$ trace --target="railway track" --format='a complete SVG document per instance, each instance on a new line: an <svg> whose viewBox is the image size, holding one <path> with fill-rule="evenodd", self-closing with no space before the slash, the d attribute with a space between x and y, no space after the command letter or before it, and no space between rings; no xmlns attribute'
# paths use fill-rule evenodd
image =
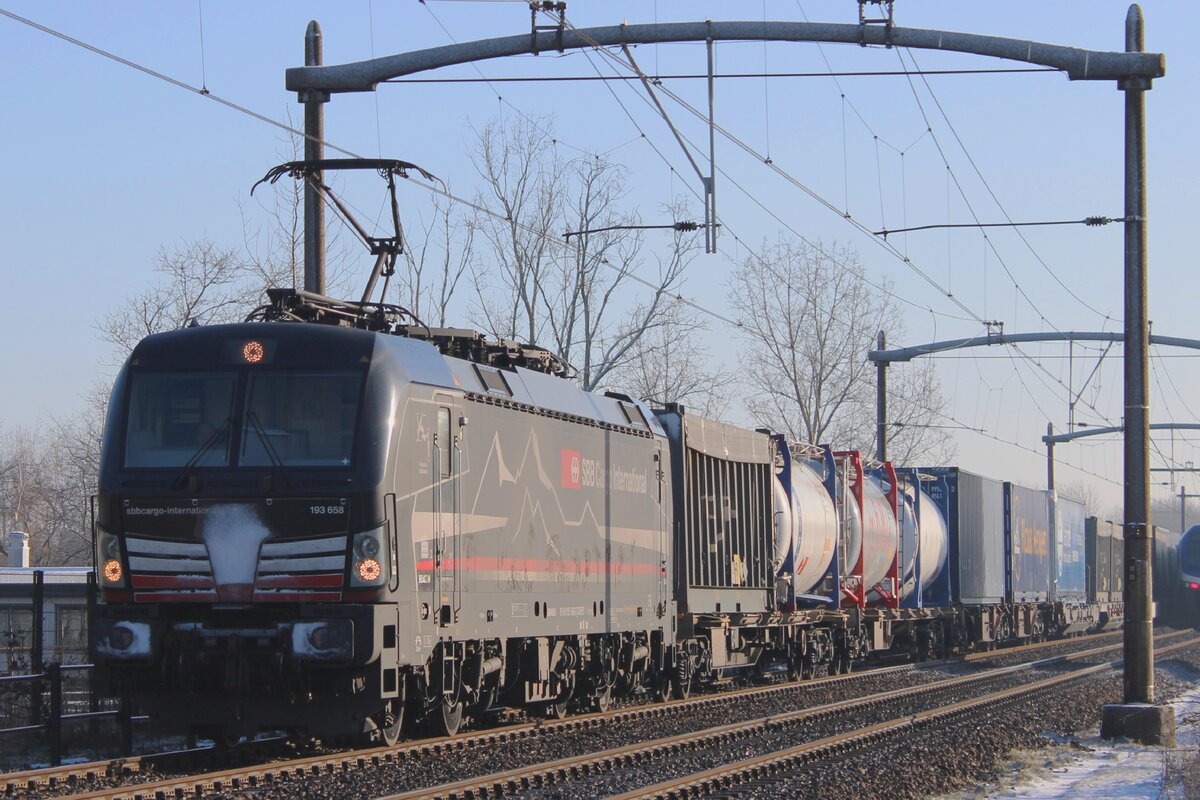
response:
<svg viewBox="0 0 1200 800"><path fill-rule="evenodd" d="M843 755L887 735L895 735L913 725L921 725L1036 692L1041 695L1063 684L1114 669L1112 662L1088 666L1030 682L1023 681L968 700L940 703L940 697L964 688L983 685L1040 667L1068 663L1121 649L1117 643L1020 665L997 668L981 673L950 678L935 684L877 693L864 698L849 700L631 745L544 764L387 796L380 800L465 800L482 797L521 796L573 780L594 780L601 774L636 771L661 759L709 750L716 745L749 739L765 729L798 728L797 723L854 714L898 700L918 698L936 704L933 708L916 711L863 727L853 723L852 729L785 750L726 764L614 797L631 798L679 798L696 796L713 788L722 788L775 771L801 767L834 755ZM1200 636L1163 648L1163 652L1200 644Z"/></svg>
<svg viewBox="0 0 1200 800"><path fill-rule="evenodd" d="M613 724L682 717L701 709L712 711L733 710L756 698L771 696L794 707L805 704L815 693L833 688L848 692L856 682L877 680L882 676L921 673L963 661L955 660L874 668L850 674L792 683L758 686L660 704L628 707L551 722L539 720L454 737L410 742L392 748L380 747L324 754L283 761L245 765L245 761L276 756L282 740L262 740L225 752L206 748L89 763L3 775L4 794L50 790L57 794L88 785L107 784L104 788L75 797L114 798L159 798L267 786L310 776L347 772L372 766L459 755L492 747L548 736L584 734ZM975 654L971 662L1053 647L1098 642L1115 637L1110 633ZM1118 641L1035 663L1067 662L1121 649ZM930 691L934 677L925 682L874 697L900 697ZM155 780L154 773L184 770L205 773ZM994 676L1027 670L1028 664L988 671ZM819 707L832 711L863 700L847 700ZM972 675L952 679L955 685L967 684L980 678ZM237 757L242 765L224 769L221 760ZM1161 634L1160 641L1178 637L1189 631Z"/></svg>
<svg viewBox="0 0 1200 800"><path fill-rule="evenodd" d="M987 708L1000 706L1021 699L1047 697L1064 684L1109 672L1120 664L1119 660L1064 673L1021 686L1012 687L974 698L875 724L850 733L836 735L798 745L789 749L720 766L701 772L612 796L610 800L676 800L713 795L731 796L727 790L737 787L736 796L790 780L817 762L833 757L843 757L867 746L893 739L911 730L946 722ZM1200 637L1156 648L1156 656L1200 644Z"/></svg>

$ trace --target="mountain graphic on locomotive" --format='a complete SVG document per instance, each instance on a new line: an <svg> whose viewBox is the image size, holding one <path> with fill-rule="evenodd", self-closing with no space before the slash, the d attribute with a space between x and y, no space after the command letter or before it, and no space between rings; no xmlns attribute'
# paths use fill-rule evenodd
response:
<svg viewBox="0 0 1200 800"><path fill-rule="evenodd" d="M90 647L102 682L137 701L157 728L229 737L276 729L321 736L352 735L393 743L406 728L452 735L466 719L508 706L553 716L606 707L615 695L678 696L743 675L839 673L877 652L901 652L917 658L1121 625L1119 538L1094 521L1085 529L1081 503L951 468L902 468L693 415L675 404L658 409L620 393L587 393L565 376L565 365L546 350L459 329L431 329L398 308L369 300L376 280L390 268L382 253L362 301L341 301L298 290L273 289L256 322L195 327L149 336L136 346L116 378L105 428L94 538L100 590ZM1176 539L1161 531L1157 541L1166 592L1181 591Z"/></svg>

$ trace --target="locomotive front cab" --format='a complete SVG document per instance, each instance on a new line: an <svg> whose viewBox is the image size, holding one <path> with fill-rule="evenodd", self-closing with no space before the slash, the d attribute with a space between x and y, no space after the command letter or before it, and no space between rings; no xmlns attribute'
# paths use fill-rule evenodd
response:
<svg viewBox="0 0 1200 800"><path fill-rule="evenodd" d="M261 728L293 727L339 733L369 731L382 705L402 695L397 667L397 593L402 589L393 520L388 519L382 489L389 460L387 435L397 393L395 380L374 374L375 334L327 326L252 323L189 329L150 337L136 347L115 384L105 434L95 539L101 603L93 633L93 657L111 682L132 691L159 727L170 730L225 728L236 719L243 735Z"/></svg>
<svg viewBox="0 0 1200 800"><path fill-rule="evenodd" d="M1188 621L1193 624L1200 622L1200 614L1195 613L1200 606L1200 526L1191 526L1181 538L1179 544L1179 563L1186 610L1191 612L1191 617Z"/></svg>

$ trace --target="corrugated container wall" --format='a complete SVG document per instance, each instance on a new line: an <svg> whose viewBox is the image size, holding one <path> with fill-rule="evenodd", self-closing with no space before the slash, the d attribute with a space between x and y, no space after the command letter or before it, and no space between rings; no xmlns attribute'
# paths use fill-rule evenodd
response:
<svg viewBox="0 0 1200 800"><path fill-rule="evenodd" d="M1084 600L1087 596L1087 573L1085 555L1085 530L1086 508L1081 502L1058 495L1056 502L1057 526L1054 546L1057 560L1056 596L1057 600Z"/></svg>
<svg viewBox="0 0 1200 800"><path fill-rule="evenodd" d="M1004 486L1006 538L1010 560L1010 574L1008 598L1009 602L1034 602L1048 600L1051 579L1049 507L1046 492L1006 482Z"/></svg>
<svg viewBox="0 0 1200 800"><path fill-rule="evenodd" d="M676 539L676 595L682 612L691 613L773 611L775 532L773 508L774 446L768 436L672 409L655 411L670 440L673 470L684 479L674 484Z"/></svg>
<svg viewBox="0 0 1200 800"><path fill-rule="evenodd" d="M950 567L954 600L965 605L991 604L1003 602L1005 589L1004 491L1000 482L953 467L921 468L919 472L941 477L944 481L931 482L926 488L945 516L950 534Z"/></svg>
<svg viewBox="0 0 1200 800"><path fill-rule="evenodd" d="M1106 521L1111 531L1110 544L1110 561L1109 565L1111 601L1120 603L1123 599L1124 579L1124 530L1122 524L1110 521Z"/></svg>
<svg viewBox="0 0 1200 800"><path fill-rule="evenodd" d="M1086 521L1086 537L1085 542L1086 554L1087 588L1089 600L1105 603L1110 601L1112 580L1110 563L1112 527L1111 523L1094 517L1088 517Z"/></svg>

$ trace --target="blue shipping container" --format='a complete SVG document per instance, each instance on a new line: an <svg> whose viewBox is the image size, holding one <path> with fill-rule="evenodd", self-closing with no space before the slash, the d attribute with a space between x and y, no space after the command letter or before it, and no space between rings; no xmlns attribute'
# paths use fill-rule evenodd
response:
<svg viewBox="0 0 1200 800"><path fill-rule="evenodd" d="M917 471L942 479L922 484L923 488L940 508L948 524L950 569L942 571L950 580L953 601L965 605L985 605L1003 602L1006 572L1004 522L1004 491L1000 482L953 467L920 467ZM931 594L927 591L925 599L929 606Z"/></svg>
<svg viewBox="0 0 1200 800"><path fill-rule="evenodd" d="M1031 602L1046 601L1049 596L1051 577L1049 506L1046 492L1006 482L1004 486L1005 530L1005 541L1008 557L1008 602Z"/></svg>
<svg viewBox="0 0 1200 800"><path fill-rule="evenodd" d="M1056 600L1084 600L1087 596L1087 576L1085 550L1086 535L1085 531L1086 509L1083 503L1058 495L1055 501L1057 523L1055 527L1056 583Z"/></svg>

